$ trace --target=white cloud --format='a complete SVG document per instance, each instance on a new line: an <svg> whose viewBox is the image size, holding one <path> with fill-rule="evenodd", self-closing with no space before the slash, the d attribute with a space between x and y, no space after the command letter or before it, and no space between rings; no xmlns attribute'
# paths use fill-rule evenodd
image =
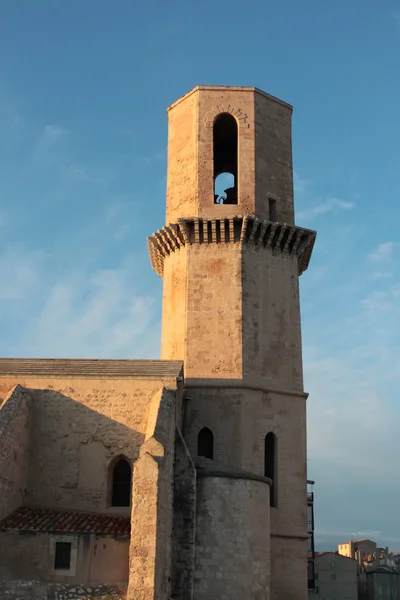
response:
<svg viewBox="0 0 400 600"><path fill-rule="evenodd" d="M105 210L104 216L105 222L109 224L113 224L118 221L122 218L124 218L124 213L129 206L131 201L124 197L114 197L107 208Z"/></svg>
<svg viewBox="0 0 400 600"><path fill-rule="evenodd" d="M294 193L299 196L296 203L300 210L296 211L297 219L304 220L310 220L328 213L338 213L342 211L347 211L352 210L355 206L355 202L342 199L332 195L320 198L314 188L314 180L302 178L295 172L294 175Z"/></svg>
<svg viewBox="0 0 400 600"><path fill-rule="evenodd" d="M7 217L5 212L3 210L0 214L0 229L4 228L6 225L8 221L8 217Z"/></svg>
<svg viewBox="0 0 400 600"><path fill-rule="evenodd" d="M308 179L304 179L300 178L298 174L294 171L294 193L299 195L303 195L312 185L313 184L312 180Z"/></svg>
<svg viewBox="0 0 400 600"><path fill-rule="evenodd" d="M68 194L72 186L83 185L103 185L107 182L108 174L103 170L93 170L88 168L76 160L76 152L74 148L72 132L58 125L47 125L38 136L33 146L30 162L28 166L30 176L43 176L43 171L54 177L47 180L52 188L52 203L56 197Z"/></svg>
<svg viewBox="0 0 400 600"><path fill-rule="evenodd" d="M400 243L392 242L386 242L377 246L377 248L369 255L369 259L373 262L390 262L393 258L394 253L395 249L399 247Z"/></svg>
<svg viewBox="0 0 400 600"><path fill-rule="evenodd" d="M35 171L40 171L49 169L59 171L63 163L66 159L63 155L67 142L70 138L70 132L63 128L57 125L46 125L37 138L32 151L31 166Z"/></svg>
<svg viewBox="0 0 400 600"><path fill-rule="evenodd" d="M399 342L400 336L400 284L386 277L373 279L362 274L346 273L344 256L333 265L333 270L340 270L345 285L354 284L354 288L334 297L332 287L330 297L317 295L312 310L307 310L303 322L305 388L310 394L307 404L308 434L308 477L315 480L316 508L316 536L318 549L325 550L351 538L354 532L359 537L371 537L379 543L400 549L400 526L393 526L397 512L397 499L400 495L400 484L393 474L398 469L397 442L400 425L400 414L396 407L400 380ZM364 536L361 531L370 532Z"/></svg>
<svg viewBox="0 0 400 600"><path fill-rule="evenodd" d="M113 239L117 242L121 242L124 238L125 239L128 234L131 230L131 224L129 223L124 223L117 228L112 235Z"/></svg>
<svg viewBox="0 0 400 600"><path fill-rule="evenodd" d="M305 375L306 389L310 394L307 404L308 436L308 477L315 480L316 508L316 536L318 549L325 550L351 538L353 532L364 530L378 530L364 537L371 537L380 543L388 544L390 535L394 545L400 549L400 527L393 527L397 510L397 498L400 494L400 485L392 476L397 470L398 459L396 451L400 420L390 405L396 396L400 379L393 355L382 358L386 351L380 347L379 335L372 328L370 346L366 348L366 340L354 339L354 346L350 351L340 350L326 355L325 345L312 351L305 349ZM385 512L380 511L381 489L385 495ZM387 390L389 384L393 385L393 397ZM363 357L367 354L371 355L368 360Z"/></svg>
<svg viewBox="0 0 400 600"><path fill-rule="evenodd" d="M133 259L118 269L100 269L94 272L84 268L79 272L70 273L66 278L56 280L51 284L40 313L32 322L32 326L24 343L27 352L34 356L75 357L140 357L151 355L158 346L159 327L158 308L154 297L144 290L135 289L135 280L140 281Z"/></svg>
<svg viewBox="0 0 400 600"><path fill-rule="evenodd" d="M148 166L154 164L155 162L162 161L164 160L166 156L164 152L158 152L156 153L155 153L151 156L146 156L142 158L143 163Z"/></svg>
<svg viewBox="0 0 400 600"><path fill-rule="evenodd" d="M17 103L10 95L9 91L0 83L0 151L7 153L12 152L22 139L22 120L19 113L19 109Z"/></svg>
<svg viewBox="0 0 400 600"><path fill-rule="evenodd" d="M374 291L368 296L361 301L361 306L365 308L366 310L371 312L378 311L388 311L399 308L400 302L400 284L396 284L385 290L378 290Z"/></svg>
<svg viewBox="0 0 400 600"><path fill-rule="evenodd" d="M70 135L69 131L57 125L47 125L44 129L43 135L43 139L47 141L47 143L52 144L56 143Z"/></svg>
<svg viewBox="0 0 400 600"><path fill-rule="evenodd" d="M7 247L0 255L0 281L2 282L0 288L0 302L8 302L23 301L32 291L38 284L39 280L40 265L44 256L41 251L34 251L27 253L20 247Z"/></svg>
<svg viewBox="0 0 400 600"><path fill-rule="evenodd" d="M334 212L336 213L340 211L353 209L355 205L354 202L345 201L334 197L331 197L311 207L297 213L297 217L300 219L305 219L309 220L329 212Z"/></svg>

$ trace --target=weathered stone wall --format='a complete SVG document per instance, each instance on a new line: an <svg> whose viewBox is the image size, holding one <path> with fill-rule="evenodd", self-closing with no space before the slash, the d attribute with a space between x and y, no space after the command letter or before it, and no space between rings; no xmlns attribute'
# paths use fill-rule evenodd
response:
<svg viewBox="0 0 400 600"><path fill-rule="evenodd" d="M293 179L292 154L292 108L281 102L272 101L263 94L255 94L254 98L255 146L255 195L256 213L265 218L269 211L268 206L269 198L274 198L276 202L276 220L283 223L294 224Z"/></svg>
<svg viewBox="0 0 400 600"><path fill-rule="evenodd" d="M283 254L275 255L269 250L248 244L242 247L242 307L243 329L242 337L243 357L243 375L246 379L261 378L276 389L303 391L302 355L298 274L298 267L296 258Z"/></svg>
<svg viewBox="0 0 400 600"><path fill-rule="evenodd" d="M54 570L54 557L51 551L51 543L59 537L46 533L25 533L5 532L0 534L0 588L4 594L0 598L38 598L42 599L71 597L75 598L98 597L112 597L112 591L125 592L128 580L128 561L129 541L128 537L118 539L108 536L96 536L92 534L63 535L63 542L69 539L77 544L76 558L72 559L73 569L69 575Z"/></svg>
<svg viewBox="0 0 400 600"><path fill-rule="evenodd" d="M167 183L167 206L166 223L172 223L182 216L182 211L192 216L196 213L198 201L197 186L198 174L196 161L197 157L197 99L196 94L192 94L184 103L179 103L172 109L168 109L168 160Z"/></svg>
<svg viewBox="0 0 400 600"><path fill-rule="evenodd" d="M239 382L227 389L229 382L221 382L221 389L213 387L214 381L202 387L186 388L190 398L187 402L185 425L185 440L192 455L197 455L197 439L199 431L205 426L212 430L214 437L214 459L231 466L259 475L264 476L265 436L271 431L277 436L277 471L276 475L278 507L272 509L271 530L272 534L288 536L292 535L305 536L307 532L306 467L306 427L305 398L241 388Z"/></svg>
<svg viewBox="0 0 400 600"><path fill-rule="evenodd" d="M26 495L28 458L29 454L30 430L30 398L28 392L18 385L11 390L2 405L0 401L0 520L24 503Z"/></svg>
<svg viewBox="0 0 400 600"><path fill-rule="evenodd" d="M307 594L307 586L303 584L307 565L305 558L307 527L306 473L306 401L304 396L280 394L241 388L239 382L232 382L232 387L227 389L230 381L220 381L221 388L212 387L215 381L197 388L187 388L187 394L191 399L186 402L185 438L191 453L195 456L197 452L197 435L204 426L210 428L214 436L214 459L235 467L264 476L265 437L271 430L277 437L277 468L275 481L277 488L278 508L271 508L271 537L278 536L281 551L271 553L271 585L281 587L281 581L285 581L285 590L300 598L303 589ZM245 503L241 509L245 512L251 509ZM287 570L291 569L291 578L287 578Z"/></svg>
<svg viewBox="0 0 400 600"><path fill-rule="evenodd" d="M274 535L271 538L271 600L307 600L308 596L307 545L306 540L282 537ZM273 522L274 516L277 509L271 509L271 525Z"/></svg>
<svg viewBox="0 0 400 600"><path fill-rule="evenodd" d="M129 557L129 581L128 596L129 600L166 600L170 599L172 565L173 487L174 444L176 423L175 406L175 394L162 388L153 398L151 403L145 441L140 450L140 458L135 462L132 495L131 538Z"/></svg>
<svg viewBox="0 0 400 600"><path fill-rule="evenodd" d="M166 359L183 359L185 363L185 378L228 378L267 383L276 389L303 391L302 359L297 258L284 254L274 255L270 249L249 244L230 243L196 244L177 250L164 260L163 328L162 357Z"/></svg>
<svg viewBox="0 0 400 600"><path fill-rule="evenodd" d="M163 333L161 343L161 359L170 359L170 357L179 356L182 360L185 355L186 343L186 319L187 297L187 267L186 263L187 253L185 246L180 251L172 254L164 264L164 278L162 308L162 329Z"/></svg>
<svg viewBox="0 0 400 600"><path fill-rule="evenodd" d="M195 543L196 513L196 470L180 431L176 431L174 473L174 513L172 547L172 590L171 599L182 600L193 600L193 586Z"/></svg>
<svg viewBox="0 0 400 600"><path fill-rule="evenodd" d="M185 294L185 302L180 304L185 310L181 317L177 311L172 312L175 318L163 319L163 338L170 343L163 342L163 358L171 359L175 356L185 360L185 377L227 377L240 378L242 371L242 349L241 292L240 279L241 267L239 255L232 254L232 247L228 245L215 245L190 246L183 252L179 251L165 261L166 269L164 278L166 290L170 287L172 281L176 282L175 271L179 272L182 290L175 289L175 294ZM169 302L164 302L163 315L168 311ZM185 346L173 341L178 338L185 341ZM175 328L175 319L179 322Z"/></svg>
<svg viewBox="0 0 400 600"><path fill-rule="evenodd" d="M113 586L100 585L94 587L83 585L57 584L48 584L41 581L29 580L14 580L8 581L0 582L0 597L8 600L89 600L93 599L100 600L126 600L126 590L117 588Z"/></svg>
<svg viewBox="0 0 400 600"><path fill-rule="evenodd" d="M125 379L106 379L40 376L2 376L0 380L0 396L14 386L18 381L28 389L32 399L32 421L31 448L29 462L28 489L26 500L28 504L103 512L130 514L130 509L118 509L109 506L108 489L108 472L110 463L116 456L123 455L132 463L139 457L139 449L145 438L150 400L163 382L159 380Z"/></svg>
<svg viewBox="0 0 400 600"><path fill-rule="evenodd" d="M196 539L194 593L194 600L269 600L270 570L269 493L269 484L260 481L214 477L199 477L197 492Z"/></svg>

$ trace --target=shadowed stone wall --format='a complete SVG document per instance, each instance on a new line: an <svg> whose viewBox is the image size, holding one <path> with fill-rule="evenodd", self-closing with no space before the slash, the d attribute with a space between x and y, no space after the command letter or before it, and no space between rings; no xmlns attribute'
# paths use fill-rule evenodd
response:
<svg viewBox="0 0 400 600"><path fill-rule="evenodd" d="M31 404L29 393L19 385L16 385L8 395L3 403L0 402L0 520L24 503L26 496L30 434L30 408Z"/></svg>
<svg viewBox="0 0 400 600"><path fill-rule="evenodd" d="M109 488L109 466L117 456L125 456L132 465L139 456L139 450L145 438L151 399L163 383L160 379L154 380L125 378L121 379L109 378L14 376L0 376L0 397L5 396L16 383L20 382L29 392L31 399L31 433L27 488L25 503L30 505L130 515L130 508L116 509L110 506ZM19 445L25 440L20 429L23 425L12 426L12 434ZM176 379L165 383L176 388ZM7 446L10 453L10 441ZM17 464L12 460L11 465Z"/></svg>
<svg viewBox="0 0 400 600"><path fill-rule="evenodd" d="M172 580L172 591L171 600L193 600L193 585L195 542L196 500L196 470L187 447L179 430L176 430L174 473L174 516L172 546L173 567Z"/></svg>
<svg viewBox="0 0 400 600"><path fill-rule="evenodd" d="M140 458L135 462L132 495L131 536L129 559L129 581L128 596L129 600L169 600L170 596L172 571L172 553L174 448L176 421L175 394L162 388L154 396L150 405L146 437L140 451Z"/></svg>
<svg viewBox="0 0 400 600"><path fill-rule="evenodd" d="M125 598L128 579L128 562L129 540L128 536L117 539L111 536L97 536L93 534L84 534L64 535L62 540L70 540L76 547L76 558L72 559L72 569L70 574L61 573L54 569L54 558L50 550L54 536L48 533L31 533L5 532L0 534L0 597L12 600L23 599L48 600L70 598L84 599L89 598Z"/></svg>
<svg viewBox="0 0 400 600"><path fill-rule="evenodd" d="M196 544L194 590L194 600L213 600L217 599L232 600L270 600L270 538L269 515L269 483L261 481L231 478L210 475L203 476L199 472L197 495Z"/></svg>

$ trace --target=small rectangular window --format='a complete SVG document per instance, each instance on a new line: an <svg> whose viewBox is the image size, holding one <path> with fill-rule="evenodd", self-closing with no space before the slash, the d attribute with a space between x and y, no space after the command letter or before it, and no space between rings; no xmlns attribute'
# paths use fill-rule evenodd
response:
<svg viewBox="0 0 400 600"><path fill-rule="evenodd" d="M54 569L59 570L69 570L71 562L71 542L56 542L55 549L55 554Z"/></svg>
<svg viewBox="0 0 400 600"><path fill-rule="evenodd" d="M276 200L271 198L269 198L269 220L273 222L276 222Z"/></svg>
<svg viewBox="0 0 400 600"><path fill-rule="evenodd" d="M336 580L336 574L331 574L331 580Z"/></svg>

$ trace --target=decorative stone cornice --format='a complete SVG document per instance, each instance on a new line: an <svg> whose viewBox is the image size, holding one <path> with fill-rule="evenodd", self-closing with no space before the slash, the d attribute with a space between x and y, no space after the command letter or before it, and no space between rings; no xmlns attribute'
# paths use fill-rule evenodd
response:
<svg viewBox="0 0 400 600"><path fill-rule="evenodd" d="M213 107L206 115L205 118L205 122L207 127L212 128L214 125L215 118L222 113L229 113L235 117L238 123L239 128L250 128L250 124L248 121L248 115L242 111L240 107L229 104L223 104L223 103Z"/></svg>
<svg viewBox="0 0 400 600"><path fill-rule="evenodd" d="M211 219L194 218L184 219L179 219L177 223L165 226L147 238L152 269L161 277L163 276L165 257L185 246L197 244L251 244L257 249L265 249L270 251L275 255L280 254L297 258L298 264L298 274L301 275L308 267L317 232L284 223L261 220L255 216L246 215L229 218Z"/></svg>

